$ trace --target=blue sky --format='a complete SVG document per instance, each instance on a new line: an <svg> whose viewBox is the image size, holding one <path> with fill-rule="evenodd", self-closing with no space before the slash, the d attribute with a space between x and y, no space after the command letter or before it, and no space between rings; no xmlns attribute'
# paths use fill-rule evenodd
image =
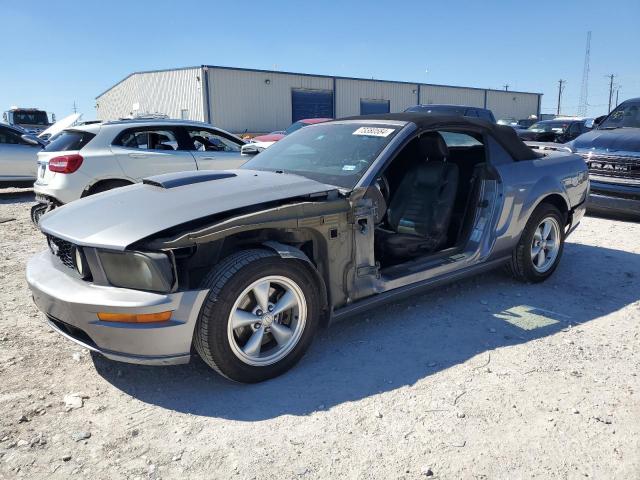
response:
<svg viewBox="0 0 640 480"><path fill-rule="evenodd" d="M2 2L0 18L3 34L3 47L0 51L0 111L13 105L36 106L56 113L59 118L71 112L74 100L87 119L95 117L95 96L133 71L206 64L457 85L497 88L509 83L510 89L544 93L542 112L555 112L558 79L567 79L562 111L574 113L579 99L587 30L592 30L591 72L589 86L590 115L606 112L608 97L608 73L615 73L621 99L640 96L640 0L579 1L406 1L276 1L265 2L187 1L58 1L52 9L52 2L33 0L26 2Z"/></svg>

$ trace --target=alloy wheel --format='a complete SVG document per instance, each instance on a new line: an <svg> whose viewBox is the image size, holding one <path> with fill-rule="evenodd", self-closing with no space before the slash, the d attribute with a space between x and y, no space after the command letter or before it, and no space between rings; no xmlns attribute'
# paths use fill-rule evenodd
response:
<svg viewBox="0 0 640 480"><path fill-rule="evenodd" d="M273 364L287 356L297 345L304 330L307 317L306 300L300 287L291 279L281 276L267 276L257 280L244 289L235 302L231 310L228 321L228 340L233 353L244 363L255 366L264 366Z"/></svg>
<svg viewBox="0 0 640 480"><path fill-rule="evenodd" d="M560 249L560 228L556 219L552 217L546 217L541 222L536 229L533 238L531 248L531 259L535 270L539 273L543 273L549 270L554 264Z"/></svg>

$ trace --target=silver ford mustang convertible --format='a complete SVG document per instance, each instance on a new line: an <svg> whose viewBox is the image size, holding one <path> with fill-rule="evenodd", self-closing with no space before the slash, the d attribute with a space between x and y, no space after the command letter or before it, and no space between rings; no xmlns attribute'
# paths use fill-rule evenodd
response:
<svg viewBox="0 0 640 480"><path fill-rule="evenodd" d="M562 255L565 238L583 217L589 186L586 163L577 155L558 151L541 156L522 143L512 129L473 119L405 113L351 118L310 126L284 138L237 170L171 173L146 179L142 183L79 200L43 216L39 224L50 248L30 259L26 275L36 303L54 329L71 340L117 361L160 365L186 363L194 353L225 377L242 382L257 382L279 375L294 365L306 351L318 329L329 322L434 286L508 264L515 278L527 282L542 282L554 272Z"/></svg>

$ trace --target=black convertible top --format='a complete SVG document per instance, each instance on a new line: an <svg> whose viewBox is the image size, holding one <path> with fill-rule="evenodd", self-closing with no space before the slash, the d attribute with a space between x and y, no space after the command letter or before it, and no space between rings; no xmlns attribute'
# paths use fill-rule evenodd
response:
<svg viewBox="0 0 640 480"><path fill-rule="evenodd" d="M483 133L490 133L516 161L539 158L541 156L523 143L513 128L509 126L499 125L480 119L461 116L426 114L418 112L404 112L402 113L376 114L370 115L346 117L338 120L360 120L401 121L414 123L420 130L430 130L442 128L459 128L463 130L467 129Z"/></svg>

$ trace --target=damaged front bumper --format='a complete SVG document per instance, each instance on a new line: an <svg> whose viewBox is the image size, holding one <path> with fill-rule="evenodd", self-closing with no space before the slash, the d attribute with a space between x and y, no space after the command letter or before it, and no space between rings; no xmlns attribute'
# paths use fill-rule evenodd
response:
<svg viewBox="0 0 640 480"><path fill-rule="evenodd" d="M69 275L68 268L63 265L48 251L43 251L30 259L27 266L26 277L37 307L46 315L49 325L56 331L71 340L110 359L131 363L154 365L163 365L189 363L193 333L201 306L207 294L208 290L194 290L163 294L106 286L95 285ZM173 311L170 321L144 324L109 322L98 320L97 312L136 314L159 313Z"/></svg>

